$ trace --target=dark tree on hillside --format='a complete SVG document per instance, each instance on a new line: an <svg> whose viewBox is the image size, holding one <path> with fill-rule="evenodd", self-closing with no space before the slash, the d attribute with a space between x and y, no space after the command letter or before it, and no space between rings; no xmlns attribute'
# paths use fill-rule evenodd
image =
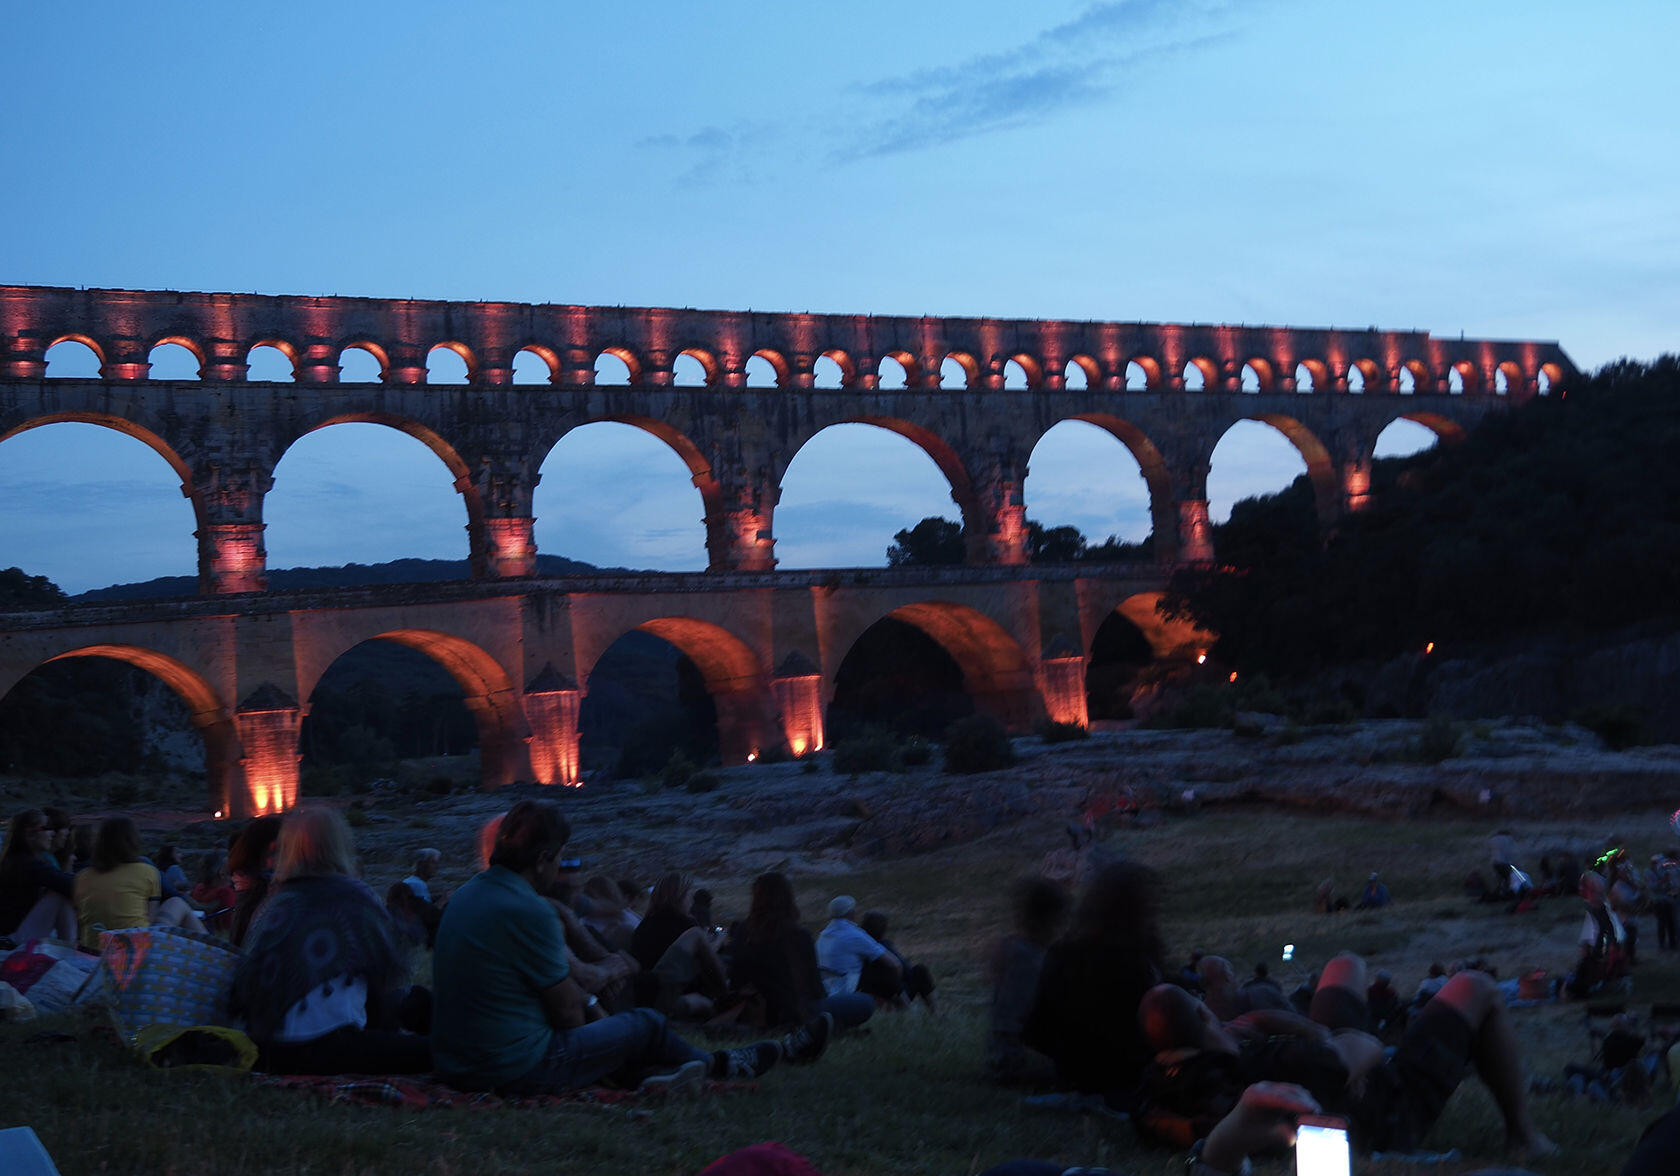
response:
<svg viewBox="0 0 1680 1176"><path fill-rule="evenodd" d="M1621 360L1602 369L1561 397L1542 397L1484 419L1462 442L1375 464L1370 505L1321 536L1312 521L1310 493L1303 480L1280 494L1239 504L1230 522L1214 529L1217 568L1178 572L1164 605L1168 611L1219 633L1218 655L1241 670L1288 676L1365 658L1383 658L1433 642L1451 647L1551 634L1573 636L1680 619L1680 358L1665 356L1650 365Z"/></svg>
<svg viewBox="0 0 1680 1176"><path fill-rule="evenodd" d="M1029 555L1033 563L1066 563L1075 562L1083 558L1087 546L1085 538L1077 528L1070 525L1046 528L1036 521L1028 520L1029 544Z"/></svg>
<svg viewBox="0 0 1680 1176"><path fill-rule="evenodd" d="M962 564L965 557L964 533L961 524L942 518L929 516L923 519L912 528L898 531L887 551L888 566L921 566Z"/></svg>
<svg viewBox="0 0 1680 1176"><path fill-rule="evenodd" d="M31 576L16 566L0 570L0 609L26 609L53 606L66 600L65 593L45 576Z"/></svg>

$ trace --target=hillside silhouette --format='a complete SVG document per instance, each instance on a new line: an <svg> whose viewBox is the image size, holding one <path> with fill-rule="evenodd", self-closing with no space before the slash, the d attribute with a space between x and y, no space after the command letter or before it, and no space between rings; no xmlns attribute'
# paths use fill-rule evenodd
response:
<svg viewBox="0 0 1680 1176"><path fill-rule="evenodd" d="M270 569L266 572L270 590L286 590L427 582L471 579L469 561L407 558L376 564L349 563L342 566ZM89 590L68 598L74 601L115 601L192 596L199 594L197 576L174 576ZM540 576L579 575L628 572L625 568L604 568L552 554L537 554L536 574Z"/></svg>

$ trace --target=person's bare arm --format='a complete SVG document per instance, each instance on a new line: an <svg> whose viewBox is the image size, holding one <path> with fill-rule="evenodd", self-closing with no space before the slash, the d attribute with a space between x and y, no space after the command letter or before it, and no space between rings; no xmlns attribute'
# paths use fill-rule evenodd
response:
<svg viewBox="0 0 1680 1176"><path fill-rule="evenodd" d="M588 1019L588 997L571 976L567 976L558 983L538 993L547 1022L555 1029L570 1029L583 1025Z"/></svg>
<svg viewBox="0 0 1680 1176"><path fill-rule="evenodd" d="M568 946L578 958L598 964L612 954L611 950L603 944L568 905L556 899L550 898L550 902L561 921Z"/></svg>
<svg viewBox="0 0 1680 1176"><path fill-rule="evenodd" d="M1331 1036L1327 1029L1306 1017L1290 1011L1271 1009L1261 1009L1249 1012L1228 1023L1227 1029L1239 1037L1248 1038L1259 1036L1296 1036L1325 1042Z"/></svg>

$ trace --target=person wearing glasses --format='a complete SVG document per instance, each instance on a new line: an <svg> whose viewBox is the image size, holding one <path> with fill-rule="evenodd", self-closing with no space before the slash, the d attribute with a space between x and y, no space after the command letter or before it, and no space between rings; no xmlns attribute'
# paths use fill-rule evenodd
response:
<svg viewBox="0 0 1680 1176"><path fill-rule="evenodd" d="M36 938L53 938L75 943L77 931L73 876L61 869L52 852L54 830L41 809L26 809L16 815L10 823L0 858L0 934L20 944Z"/></svg>

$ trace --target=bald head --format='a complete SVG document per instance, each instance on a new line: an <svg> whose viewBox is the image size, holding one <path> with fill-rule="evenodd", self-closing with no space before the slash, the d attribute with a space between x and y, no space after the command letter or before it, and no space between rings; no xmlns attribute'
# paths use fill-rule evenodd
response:
<svg viewBox="0 0 1680 1176"><path fill-rule="evenodd" d="M1197 966L1197 971L1205 989L1231 987L1235 982L1235 971L1227 960L1222 957L1210 955L1202 957Z"/></svg>
<svg viewBox="0 0 1680 1176"><path fill-rule="evenodd" d="M1205 1005L1177 985L1161 984L1146 993L1139 1007L1139 1023L1145 1039L1153 1053L1158 1053L1170 1050L1202 1047L1205 1039Z"/></svg>

